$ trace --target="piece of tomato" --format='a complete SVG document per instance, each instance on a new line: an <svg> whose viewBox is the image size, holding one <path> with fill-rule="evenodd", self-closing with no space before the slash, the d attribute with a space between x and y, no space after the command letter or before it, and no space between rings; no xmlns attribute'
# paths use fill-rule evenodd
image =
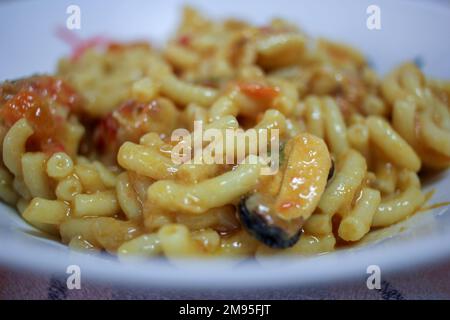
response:
<svg viewBox="0 0 450 320"><path fill-rule="evenodd" d="M256 83L240 83L238 86L241 92L252 98L257 99L267 100L271 100L277 97L279 93L279 89L278 88L260 84Z"/></svg>

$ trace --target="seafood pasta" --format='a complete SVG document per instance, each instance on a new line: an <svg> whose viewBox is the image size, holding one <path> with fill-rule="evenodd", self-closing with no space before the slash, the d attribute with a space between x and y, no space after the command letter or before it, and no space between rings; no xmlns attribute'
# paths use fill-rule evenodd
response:
<svg viewBox="0 0 450 320"><path fill-rule="evenodd" d="M53 235L74 249L92 251L105 250L121 257L244 256L284 253L303 255L330 252L343 245L357 243L374 229L390 226L413 215L426 202L418 173L427 170L445 170L450 164L450 82L428 79L413 62L401 65L380 79L357 49L325 39L311 39L295 26L278 18L262 28L239 20L211 21L190 8L186 8L176 34L160 50L145 42L119 43L101 39L77 44L72 56L61 59L55 75L38 75L2 83L0 89L0 137L2 152L0 167L0 199L18 209L24 220L40 230ZM213 152L216 162L206 162L204 153L194 157L197 161L173 161L178 142L173 140L173 133L182 128L188 137L195 136L196 124L201 124L200 135L214 129L216 133L245 133L250 144L241 151L242 158L228 154L229 139ZM209 145L201 141L199 148L192 148L192 141L185 145L190 152L207 150ZM277 169L269 174L260 174L277 160ZM262 147L270 148L270 160L261 153Z"/></svg>

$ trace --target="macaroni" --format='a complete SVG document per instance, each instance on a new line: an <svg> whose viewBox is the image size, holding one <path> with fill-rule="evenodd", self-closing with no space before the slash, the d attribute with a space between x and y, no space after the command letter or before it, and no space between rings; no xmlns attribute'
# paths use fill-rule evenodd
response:
<svg viewBox="0 0 450 320"><path fill-rule="evenodd" d="M320 38L314 42L294 26L278 18L261 28L237 20L213 21L186 7L180 27L164 48L158 50L146 43L107 43L91 47L59 62L57 74L50 76L43 75L3 82L0 88L0 198L9 205L16 206L24 220L40 230L55 235L72 248L89 252L103 250L117 254L121 260L165 256L172 260L181 257L262 257L282 254L307 255L330 252L344 244L358 243L375 228L386 227L408 218L421 208L425 201L419 176L422 170L443 170L450 167L450 83L427 78L413 63L404 63L383 78L379 78L358 50ZM219 139L219 148L211 150L207 142L196 143L196 136L209 137L211 130L222 135L228 132L243 134ZM173 161L181 145L195 161ZM181 144L171 139L175 129L182 129L188 139ZM260 174L277 160L279 169L271 175ZM263 147L276 157L267 160ZM222 161L208 163L205 158ZM203 129L195 131L199 122Z"/></svg>

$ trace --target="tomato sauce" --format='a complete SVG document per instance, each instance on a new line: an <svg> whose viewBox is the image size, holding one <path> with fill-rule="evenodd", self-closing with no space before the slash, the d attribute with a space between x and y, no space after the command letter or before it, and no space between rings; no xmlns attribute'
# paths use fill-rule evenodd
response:
<svg viewBox="0 0 450 320"><path fill-rule="evenodd" d="M108 150L108 146L113 147L117 144L117 137L119 126L118 121L114 117L112 113L110 113L100 120L97 125L94 132L94 144L98 151L104 153Z"/></svg>
<svg viewBox="0 0 450 320"><path fill-rule="evenodd" d="M150 131L152 122L157 121L161 108L156 100L146 103L139 102L135 100L127 100L115 110L99 120L94 131L94 144L98 151L102 153L108 152L115 153L119 146L125 141L138 142L140 137L144 134Z"/></svg>
<svg viewBox="0 0 450 320"><path fill-rule="evenodd" d="M255 83L240 83L238 86L241 91L248 96L255 99L269 100L273 99L277 97L279 93L279 89L275 87L268 86Z"/></svg>
<svg viewBox="0 0 450 320"><path fill-rule="evenodd" d="M24 117L30 124L35 132L27 143L27 150L32 151L43 150L41 151L52 153L65 150L59 138L63 130L65 119L60 116L55 115L52 106L55 108L59 107L68 108L70 112L81 112L82 98L68 85L58 78L47 76L39 76L6 83L0 88L0 118L5 126L9 128L16 122Z"/></svg>

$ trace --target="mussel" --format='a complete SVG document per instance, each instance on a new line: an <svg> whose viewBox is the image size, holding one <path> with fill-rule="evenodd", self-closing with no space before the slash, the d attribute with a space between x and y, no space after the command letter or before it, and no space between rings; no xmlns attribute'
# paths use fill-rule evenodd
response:
<svg viewBox="0 0 450 320"><path fill-rule="evenodd" d="M293 246L299 239L303 231L302 228L304 224L316 208L329 178L333 175L331 158L327 146L322 139L307 133L302 133L288 141L283 151L285 160L279 170L283 170L281 182L276 195L261 189L242 198L238 205L238 212L241 223L248 231L252 235L261 242L272 248L287 248ZM277 179L273 179L276 184Z"/></svg>

